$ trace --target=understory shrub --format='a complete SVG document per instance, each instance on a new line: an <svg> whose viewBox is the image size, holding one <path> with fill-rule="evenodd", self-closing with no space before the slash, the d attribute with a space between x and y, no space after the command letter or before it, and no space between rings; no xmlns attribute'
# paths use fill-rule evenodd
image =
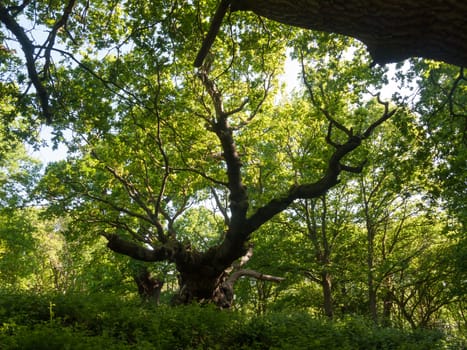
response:
<svg viewBox="0 0 467 350"><path fill-rule="evenodd" d="M360 349L365 350L388 350L393 349L422 350L445 349L442 341L443 335L440 331L426 330L413 332L392 328L382 328L374 326L371 322L359 317L354 317L339 321L330 321L326 319L316 319L303 312L289 314L281 312L254 318L237 335L236 343L239 349L302 349L325 350L333 349L346 350Z"/></svg>
<svg viewBox="0 0 467 350"><path fill-rule="evenodd" d="M194 305L175 307L164 305L156 307L141 302L137 299L127 299L107 294L95 295L27 296L23 295L11 296L0 295L0 350L26 349L80 349L117 349L161 350L190 349L282 349L397 350L407 350L466 349L465 343L459 339L447 338L441 331L431 330L410 331L393 328L380 328L363 318L351 317L337 321L316 318L304 312L274 312L259 316L246 315L236 311L220 311L211 305L203 306Z"/></svg>

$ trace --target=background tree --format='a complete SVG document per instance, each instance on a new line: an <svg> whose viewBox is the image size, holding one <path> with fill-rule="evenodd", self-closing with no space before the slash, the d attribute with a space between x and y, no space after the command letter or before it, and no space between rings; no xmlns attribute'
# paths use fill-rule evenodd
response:
<svg viewBox="0 0 467 350"><path fill-rule="evenodd" d="M37 179L37 173L40 166L37 162L28 157L24 148L18 141L14 143L3 138L0 142L0 184L0 253L1 274L4 287L13 288L27 283L26 279L34 270L34 249L36 241L33 235L35 229L34 224L35 212L28 210L21 210L26 207L28 194ZM1 127L0 136L6 136L5 127ZM17 267L19 271L15 273Z"/></svg>

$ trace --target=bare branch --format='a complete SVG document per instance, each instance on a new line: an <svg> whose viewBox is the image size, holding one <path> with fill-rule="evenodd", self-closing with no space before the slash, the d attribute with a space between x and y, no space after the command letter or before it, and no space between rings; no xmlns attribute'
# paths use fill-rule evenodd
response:
<svg viewBox="0 0 467 350"><path fill-rule="evenodd" d="M341 165L342 170L348 172L358 174L362 172L364 167L366 163L366 161L362 162L359 166L349 166L342 164Z"/></svg>
<svg viewBox="0 0 467 350"><path fill-rule="evenodd" d="M85 222L89 224L101 224L107 225L116 229L122 229L129 233L134 240L143 244L151 244L152 240L149 237L138 232L127 223L122 221L117 218L109 218L105 217L103 218L91 215L91 218L87 218ZM145 230L146 235L150 233Z"/></svg>
<svg viewBox="0 0 467 350"><path fill-rule="evenodd" d="M21 12L33 1L31 0L25 0L21 5L8 7L8 11L12 11L13 15L14 16L18 15Z"/></svg>
<svg viewBox="0 0 467 350"><path fill-rule="evenodd" d="M335 148L338 148L340 145L332 140L332 130L333 124L329 122L327 134L325 139L327 143Z"/></svg>
<svg viewBox="0 0 467 350"><path fill-rule="evenodd" d="M199 175L205 179L215 184L228 187L228 183L227 182L218 180L208 175L202 171L194 168L172 168L172 170L176 172L178 171L182 171L191 172L195 174Z"/></svg>
<svg viewBox="0 0 467 350"><path fill-rule="evenodd" d="M155 97L157 124L157 130L156 143L159 150L163 158L164 166L164 173L162 181L162 185L160 186L160 190L156 202L155 211L155 215L157 218L157 215L161 209L161 203L166 187L170 174L170 167L169 158L163 146L163 143L161 135L161 118L158 106L159 106L160 90L161 85L160 76L160 68L157 71L157 82L158 84Z"/></svg>
<svg viewBox="0 0 467 350"><path fill-rule="evenodd" d="M350 128L350 130L333 118L327 109L322 107L319 103L314 92L313 86L307 78L305 67L305 61L304 56L302 51L300 49L300 59L302 74L303 81L305 85L310 96L310 98L313 104L325 117L330 123L330 127L334 126L345 133L345 134L350 137L354 134ZM322 95L324 95L323 87L320 85L320 90ZM331 132L329 128L328 133L329 137ZM329 140L330 142L330 136Z"/></svg>
<svg viewBox="0 0 467 350"><path fill-rule="evenodd" d="M133 105L135 101L141 106L147 109L149 109L143 101L134 93L123 86L113 81L106 79L95 72L89 66L82 62L78 59L71 53L57 48L52 48L52 51L56 52L68 57L86 72L101 82L105 87L121 99L127 101ZM118 90L122 91L123 93L119 92ZM42 48L40 45L38 48Z"/></svg>
<svg viewBox="0 0 467 350"><path fill-rule="evenodd" d="M130 181L118 173L115 169L108 165L104 165L104 167L114 178L120 182L127 193L138 205L147 214L145 215L131 211L123 207L118 206L113 202L102 197L96 196L90 193L86 192L85 195L90 198L100 202L104 203L115 210L129 215L147 222L155 226L157 230L157 235L158 239L161 243L165 243L168 240L164 233L164 230L158 218L157 212L154 211L145 203L135 185ZM94 150L91 153L93 157L102 162L98 155Z"/></svg>
<svg viewBox="0 0 467 350"><path fill-rule="evenodd" d="M253 255L253 246L251 243L248 248L247 253L238 260L233 264L233 268L235 268L237 269L243 266L250 260Z"/></svg>
<svg viewBox="0 0 467 350"><path fill-rule="evenodd" d="M238 127L240 128L246 125L252 121L261 109L262 106L266 100L268 96L269 91L272 85L272 79L274 76L275 71L273 71L269 74L268 75L266 80L265 78L264 87L264 93L259 102L251 113L246 120L242 120L242 121Z"/></svg>
<svg viewBox="0 0 467 350"><path fill-rule="evenodd" d="M248 98L245 98L243 102L242 102L240 106L230 111L228 111L224 112L225 117L236 114L242 111L247 104L248 104L249 100Z"/></svg>
<svg viewBox="0 0 467 350"><path fill-rule="evenodd" d="M342 159L358 147L361 143L361 138L357 136L353 136L348 138L347 142L342 145L337 145L336 149L328 162L328 167L321 179L313 183L292 186L287 193L282 197L276 198L272 200L264 206L258 209L246 222L243 229L250 233L254 231L274 216L287 208L291 203L297 199L307 199L316 198L326 193L331 188L339 183L339 174L346 169L341 164Z"/></svg>
<svg viewBox="0 0 467 350"><path fill-rule="evenodd" d="M317 277L310 271L305 271L303 272L305 276L305 277L316 283L321 283L321 279Z"/></svg>
<svg viewBox="0 0 467 350"><path fill-rule="evenodd" d="M209 79L207 72L204 70L200 70L197 74L201 81L205 87L209 95L210 96L215 109L216 117L225 116L225 114L222 103L222 97L215 84L211 79Z"/></svg>
<svg viewBox="0 0 467 350"><path fill-rule="evenodd" d="M285 280L285 278L261 273L253 270L246 269L242 269L231 274L228 279L224 283L228 285L232 285L240 278L244 276L251 277L260 280L275 282L281 282Z"/></svg>
<svg viewBox="0 0 467 350"><path fill-rule="evenodd" d="M130 210L126 208L116 205L113 201L108 200L102 197L94 195L91 193L87 191L86 191L82 194L90 199L91 199L109 206L109 208L111 208L116 211L126 214L131 217L133 217L147 222L152 224L153 222L148 217Z"/></svg>

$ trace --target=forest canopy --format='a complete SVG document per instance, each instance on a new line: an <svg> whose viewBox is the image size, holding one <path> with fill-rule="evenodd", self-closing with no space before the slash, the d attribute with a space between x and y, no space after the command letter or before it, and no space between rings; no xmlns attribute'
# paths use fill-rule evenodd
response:
<svg viewBox="0 0 467 350"><path fill-rule="evenodd" d="M326 25L303 25L291 19L296 13L272 7L289 2L220 1L13 1L0 3L0 187L0 293L118 294L138 296L152 304L210 304L258 315L274 310L299 310L333 320L359 314L377 325L413 328L447 328L463 333L465 322L467 192L467 83L462 60L451 59L460 46L439 18L447 49L438 56L438 41L426 52L417 47L400 53L374 50L381 37L369 38ZM26 150L41 147L44 124L52 128L52 147L66 145L68 152L65 159L40 166ZM292 64L300 68L296 78L287 72ZM385 24L367 12L368 17L376 26ZM384 20L386 6L398 1L386 1L379 16ZM446 12L464 11L463 4ZM455 16L457 26L467 18ZM327 13L331 10L322 4L317 7ZM290 80L299 81L291 90Z"/></svg>

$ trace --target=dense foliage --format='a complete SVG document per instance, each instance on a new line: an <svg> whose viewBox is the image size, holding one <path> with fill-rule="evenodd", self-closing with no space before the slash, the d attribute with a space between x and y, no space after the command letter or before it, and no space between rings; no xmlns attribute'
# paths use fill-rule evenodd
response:
<svg viewBox="0 0 467 350"><path fill-rule="evenodd" d="M467 81L462 68L416 58L394 66L374 66L363 44L347 37L291 28L241 11L228 14L204 63L197 69L192 65L216 5L215 1L52 1L10 1L0 4L0 243L0 349L68 348L163 348L426 349L465 347L467 271L467 170ZM68 153L59 161L41 165L27 151L41 148L42 125L46 123L52 128L52 146L67 145ZM301 71L297 78L283 75L293 64ZM301 82L291 91L291 80ZM210 304L232 310L221 312Z"/></svg>
<svg viewBox="0 0 467 350"><path fill-rule="evenodd" d="M1 317L5 320L0 330L0 349L93 349L100 348L123 349L321 349L430 349L454 349L462 345L457 339L447 338L440 330L422 330L408 331L392 328L379 328L359 317L347 318L337 322L313 317L308 313L299 311L276 312L261 316L249 316L236 312L220 312L212 307L200 307L196 305L173 307L149 307L136 301L100 295L86 297L73 295L67 296L32 297L28 295L2 296L0 305Z"/></svg>

